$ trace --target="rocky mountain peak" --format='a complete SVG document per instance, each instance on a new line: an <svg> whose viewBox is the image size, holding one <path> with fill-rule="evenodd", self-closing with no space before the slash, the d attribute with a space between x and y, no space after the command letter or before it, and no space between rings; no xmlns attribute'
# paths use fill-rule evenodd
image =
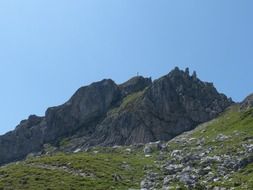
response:
<svg viewBox="0 0 253 190"><path fill-rule="evenodd" d="M141 76L137 76L135 77L134 77L124 83L120 85L119 86L121 90L123 96L126 96L132 93L134 93L140 91L144 89L152 84L152 82L151 78L145 78Z"/></svg>
<svg viewBox="0 0 253 190"><path fill-rule="evenodd" d="M161 140L169 140L182 133L192 129L201 123L209 120L215 117L233 103L225 95L218 93L212 83L203 82L197 78L196 72L191 75L188 68L184 71L176 68L168 74L152 82L151 78L145 78L141 76L134 77L122 84L118 85L110 79L105 79L80 88L67 102L59 106L49 108L46 112L45 117L31 116L26 120L22 121L16 129L0 137L0 164L24 158L28 154L32 152L38 152L42 150L45 144L51 144L58 147L63 139L68 139L69 143L68 147L62 149L71 151L77 148L82 149L92 146L102 145L103 146L128 145L138 143L144 143Z"/></svg>
<svg viewBox="0 0 253 190"><path fill-rule="evenodd" d="M178 67L175 67L174 69L170 71L168 75L172 77L173 76L186 76L184 77L188 76L189 78L189 76L193 77L197 77L196 71L193 71L192 75L190 75L190 70L187 66L187 68L184 69L186 70L182 70Z"/></svg>
<svg viewBox="0 0 253 190"><path fill-rule="evenodd" d="M93 145L106 145L144 143L160 140L168 140L185 131L190 130L199 124L215 117L233 103L233 102L224 95L217 92L214 86L210 83L203 82L194 76L190 76L187 71L183 71L177 68L161 78L156 80L141 93L137 93L128 96L122 104L127 106L121 106L113 111L108 117L99 124L98 131L94 133L89 142Z"/></svg>

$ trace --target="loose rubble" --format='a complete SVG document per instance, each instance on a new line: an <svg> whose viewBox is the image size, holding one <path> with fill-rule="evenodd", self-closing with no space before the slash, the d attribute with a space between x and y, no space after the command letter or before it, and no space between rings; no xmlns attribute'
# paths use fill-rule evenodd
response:
<svg viewBox="0 0 253 190"><path fill-rule="evenodd" d="M229 154L216 154L214 150L221 147L206 147L206 139L204 138L199 139L189 138L192 132L188 132L175 138L167 143L167 147L160 150L160 154L168 155L161 160L159 156L160 168L162 172L161 174L153 173L151 171L147 172L145 179L141 183L141 190L156 190L160 189L164 190L175 189L179 189L183 186L188 189L199 189L222 190L227 190L223 187L214 186L207 185L213 182L218 182L231 180L230 178L234 173L248 165L248 164L253 162L253 144L249 143L244 143L237 152ZM221 134L215 138L215 141L221 143L221 145L231 137ZM144 147L144 154L151 154L155 147L152 150L149 144ZM170 148L170 144L176 144L179 149ZM251 142L249 137L248 141ZM159 149L156 148L157 152Z"/></svg>

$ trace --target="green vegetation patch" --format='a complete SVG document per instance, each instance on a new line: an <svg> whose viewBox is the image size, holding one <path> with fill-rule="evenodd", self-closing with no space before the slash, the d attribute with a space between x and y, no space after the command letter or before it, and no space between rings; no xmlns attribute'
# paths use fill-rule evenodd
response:
<svg viewBox="0 0 253 190"><path fill-rule="evenodd" d="M120 113L122 111L127 110L131 110L138 100L141 98L145 91L145 89L142 91L140 91L129 95L124 98L121 103L119 107L114 108L111 110L107 113L112 115Z"/></svg>
<svg viewBox="0 0 253 190"><path fill-rule="evenodd" d="M77 189L98 190L113 189L122 190L131 188L136 189L140 188L140 182L144 175L144 169L147 165L151 167L155 161L151 158L145 158L142 153L131 153L122 151L100 152L92 151L87 153L67 154L61 153L51 156L45 156L38 158L32 158L25 161L10 165L0 168L0 189L3 190L13 189L17 190L22 189L34 190L35 189L61 190Z"/></svg>

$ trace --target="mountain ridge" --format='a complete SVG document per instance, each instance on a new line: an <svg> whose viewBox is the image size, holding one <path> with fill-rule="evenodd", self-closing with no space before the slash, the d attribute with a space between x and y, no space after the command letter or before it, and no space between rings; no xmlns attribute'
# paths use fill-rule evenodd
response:
<svg viewBox="0 0 253 190"><path fill-rule="evenodd" d="M184 72L177 67L168 74L154 81L149 78L137 76L122 84L118 85L110 79L106 79L81 88L65 103L59 106L48 108L44 117L40 117L33 115L19 124L15 130L4 135L0 136L0 164L7 163L13 161L20 160L30 153L42 151L44 144L51 144L57 147L63 139L68 138L70 142L68 149L73 151L77 148L84 149L91 146L101 146L128 145L138 143L145 143L158 140L169 140L185 131L191 130L199 124L214 118L226 108L234 102L223 94L218 93L212 83L203 82L198 79L195 72L191 76L187 68Z"/></svg>

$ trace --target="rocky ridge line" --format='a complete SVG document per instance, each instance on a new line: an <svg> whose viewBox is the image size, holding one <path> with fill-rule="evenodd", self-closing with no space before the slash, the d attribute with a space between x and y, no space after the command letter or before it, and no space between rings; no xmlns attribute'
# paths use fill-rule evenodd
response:
<svg viewBox="0 0 253 190"><path fill-rule="evenodd" d="M197 78L196 73L190 75L189 70L183 71L176 68L165 76L152 82L150 78L136 77L123 84L118 85L110 79L106 79L81 88L64 104L56 107L49 108L46 112L45 117L40 117L33 115L19 124L16 129L0 137L0 165L6 163L22 159L29 153L43 151L43 144L51 144L58 147L61 141L68 138L68 148L63 150L73 151L77 148L84 149L88 147L100 145L104 146L123 145L128 145L136 143L145 143L160 140L169 140L185 131L191 130L199 124L214 118L225 109L233 103L231 99L229 99L224 95L217 92L212 83L203 82Z"/></svg>

